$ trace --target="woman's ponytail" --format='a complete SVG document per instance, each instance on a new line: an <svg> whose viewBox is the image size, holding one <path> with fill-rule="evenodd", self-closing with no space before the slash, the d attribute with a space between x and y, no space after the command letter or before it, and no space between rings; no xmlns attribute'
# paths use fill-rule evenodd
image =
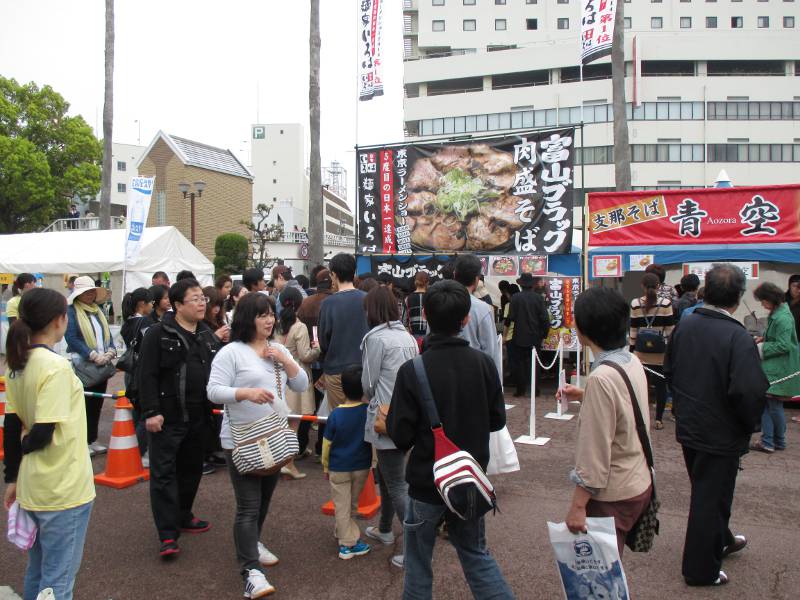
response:
<svg viewBox="0 0 800 600"><path fill-rule="evenodd" d="M657 290L660 284L660 280L658 276L652 273L646 273L641 280L641 284L645 293L645 309L648 310L657 305L658 301Z"/></svg>
<svg viewBox="0 0 800 600"><path fill-rule="evenodd" d="M60 293L52 289L40 288L34 288L22 296L19 307L19 317L11 326L8 333L6 343L6 361L11 373L23 370L27 363L31 348L31 336L45 329L55 318L65 315L67 311L66 298Z"/></svg>
<svg viewBox="0 0 800 600"><path fill-rule="evenodd" d="M30 350L30 338L32 331L30 327L23 318L17 318L12 324L9 329L6 340L6 362L11 373L23 370L26 366Z"/></svg>

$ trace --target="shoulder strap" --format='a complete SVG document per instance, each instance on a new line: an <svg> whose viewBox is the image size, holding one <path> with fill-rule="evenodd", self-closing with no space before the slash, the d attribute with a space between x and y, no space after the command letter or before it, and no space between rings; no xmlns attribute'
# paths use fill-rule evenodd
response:
<svg viewBox="0 0 800 600"><path fill-rule="evenodd" d="M619 364L609 361L605 361L599 364L610 367L617 371L622 378L628 390L630 400L633 408L638 436L645 455L648 467L652 470L654 463L652 450L639 404L636 399L636 396L631 382L625 370Z"/></svg>
<svg viewBox="0 0 800 600"><path fill-rule="evenodd" d="M421 355L417 355L412 359L415 372L418 381L420 392L420 398L428 416L432 428L441 427L441 422L435 404L429 382Z"/></svg>

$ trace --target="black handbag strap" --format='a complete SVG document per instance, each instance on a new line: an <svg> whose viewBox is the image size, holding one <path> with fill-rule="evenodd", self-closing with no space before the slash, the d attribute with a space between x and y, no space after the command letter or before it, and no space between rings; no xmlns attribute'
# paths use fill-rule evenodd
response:
<svg viewBox="0 0 800 600"><path fill-rule="evenodd" d="M612 368L617 371L622 378L627 388L635 417L636 427L639 439L644 452L647 464L651 472L651 478L654 465L653 454L649 438L639 404L636 397L631 381L624 369L619 364L609 361L603 361L600 366L604 365Z"/></svg>
<svg viewBox="0 0 800 600"><path fill-rule="evenodd" d="M421 355L417 355L412 359L415 372L419 384L420 394L420 398L428 416L432 428L441 427L441 422L434 401L432 392Z"/></svg>

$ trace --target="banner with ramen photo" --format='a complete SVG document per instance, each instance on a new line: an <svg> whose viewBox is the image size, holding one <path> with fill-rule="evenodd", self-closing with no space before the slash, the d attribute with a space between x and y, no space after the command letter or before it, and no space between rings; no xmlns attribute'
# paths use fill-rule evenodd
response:
<svg viewBox="0 0 800 600"><path fill-rule="evenodd" d="M574 319L574 302L581 290L580 278L543 277L545 303L550 314L551 324L549 332L542 345L542 350L556 351L561 338L564 349L568 351L576 351L578 347L577 330Z"/></svg>
<svg viewBox="0 0 800 600"><path fill-rule="evenodd" d="M569 253L571 249L574 165L574 127L458 142L416 143L389 146L357 148L358 254L450 253L464 251L500 255L533 255Z"/></svg>

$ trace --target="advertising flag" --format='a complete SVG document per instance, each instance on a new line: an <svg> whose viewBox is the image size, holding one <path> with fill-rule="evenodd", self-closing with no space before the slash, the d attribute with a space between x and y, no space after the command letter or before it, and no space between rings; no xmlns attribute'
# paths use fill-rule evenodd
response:
<svg viewBox="0 0 800 600"><path fill-rule="evenodd" d="M581 0L582 11L581 30L581 61L584 66L597 59L611 54L616 7L617 0Z"/></svg>
<svg viewBox="0 0 800 600"><path fill-rule="evenodd" d="M149 212L155 177L132 177L128 193L127 227L125 261L126 265L131 265L137 260L141 247L142 238Z"/></svg>
<svg viewBox="0 0 800 600"><path fill-rule="evenodd" d="M359 100L366 101L383 94L381 47L383 0L360 0L359 13Z"/></svg>

